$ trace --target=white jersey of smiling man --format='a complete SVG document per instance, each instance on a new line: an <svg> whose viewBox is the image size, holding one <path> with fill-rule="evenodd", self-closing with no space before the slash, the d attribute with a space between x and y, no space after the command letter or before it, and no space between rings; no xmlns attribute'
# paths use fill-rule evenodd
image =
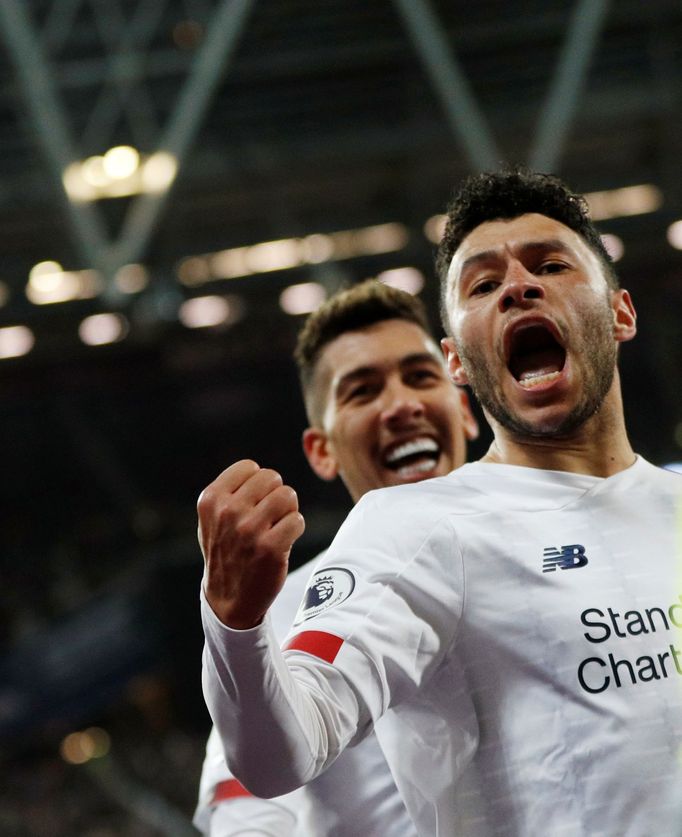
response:
<svg viewBox="0 0 682 837"><path fill-rule="evenodd" d="M516 171L481 174L465 182L451 205L439 256L447 365L455 383L471 385L493 429L494 440L486 456L441 478L367 493L344 522L309 590L323 577L333 579L334 593L324 608L304 602L281 652L265 614L280 585L290 544L303 528L293 495L277 512L280 558L258 567L228 565L222 554L221 506L230 497L230 480L220 476L198 508L205 559L231 575L231 589L220 596L206 586L202 609L205 630L204 693L235 773L259 794L281 793L318 775L374 728L406 805L421 835L634 837L679 834L677 757L682 735L682 602L674 542L682 485L680 476L654 467L633 452L625 428L617 362L619 345L635 336L635 311L628 292L621 288L582 200L552 176Z"/></svg>
<svg viewBox="0 0 682 837"><path fill-rule="evenodd" d="M355 502L370 489L409 483L446 474L465 461L467 440L478 434L465 391L452 386L441 352L431 336L424 306L416 297L370 280L334 296L309 317L299 336L296 357L311 426L303 434L304 451L314 471L326 481L340 475ZM272 799L255 798L229 772L216 728L209 737L194 825L212 837L267 835L274 837L414 837L416 833L374 735L347 751L323 774L298 791ZM241 554L244 561L263 550L261 538L269 538L272 486L282 484L274 472L261 471L253 462L241 462L231 469L232 497L224 507L233 534L224 539L234 560ZM296 613L316 561L291 572L270 613L275 636L283 641ZM323 581L314 592L320 601L332 587ZM206 588L220 592L220 584L207 572Z"/></svg>

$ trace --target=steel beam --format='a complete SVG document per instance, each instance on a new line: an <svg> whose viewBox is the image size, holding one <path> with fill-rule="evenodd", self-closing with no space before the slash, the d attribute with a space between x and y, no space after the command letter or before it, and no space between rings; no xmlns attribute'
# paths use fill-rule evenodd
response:
<svg viewBox="0 0 682 837"><path fill-rule="evenodd" d="M597 41L609 7L609 0L580 0L575 8L548 93L538 121L535 139L529 158L531 168L542 171L553 171L557 168L569 130L578 106L579 97L585 83L590 61L596 48Z"/></svg>
<svg viewBox="0 0 682 837"><path fill-rule="evenodd" d="M106 259L107 235L96 206L71 202L64 189L62 174L67 166L77 159L66 119L57 94L52 84L50 68L35 27L29 17L24 0L0 0L0 30L16 72L25 105L38 140L52 173L55 186L65 206L76 246L84 263L102 271L105 276L111 275Z"/></svg>
<svg viewBox="0 0 682 837"><path fill-rule="evenodd" d="M156 138L158 127L154 118L153 102L141 85L145 79L144 68L145 64L144 57L136 50L145 51L167 7L167 0L140 0L130 23L111 19L113 8L107 3L92 3L92 10L99 33L109 52L106 75L82 137L82 147L93 152L104 150L113 132L118 119L124 109L128 116L134 142L139 147L149 146Z"/></svg>
<svg viewBox="0 0 682 837"><path fill-rule="evenodd" d="M66 42L70 33L78 11L84 0L53 0L52 4L41 31L41 38L46 52L53 54L60 51Z"/></svg>
<svg viewBox="0 0 682 837"><path fill-rule="evenodd" d="M198 52L195 61L159 144L159 150L168 152L176 158L179 171L200 128L214 92L222 78L223 72L235 49L249 13L255 5L255 0L220 0L208 26L204 43ZM158 218L168 199L170 190L152 195L140 195L130 205L119 237L112 252L112 260L119 265L137 261L145 251Z"/></svg>
<svg viewBox="0 0 682 837"><path fill-rule="evenodd" d="M472 167L478 170L495 168L500 164L501 157L490 129L483 113L478 106L474 93L438 20L428 0L394 0L395 5L401 15L432 84L434 90L443 107L450 127L455 137L462 145Z"/></svg>

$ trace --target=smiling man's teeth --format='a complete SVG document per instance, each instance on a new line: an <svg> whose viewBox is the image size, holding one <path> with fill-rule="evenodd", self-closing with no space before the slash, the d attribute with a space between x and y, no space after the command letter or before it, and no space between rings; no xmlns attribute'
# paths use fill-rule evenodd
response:
<svg viewBox="0 0 682 837"><path fill-rule="evenodd" d="M389 453L386 458L387 463L393 463L405 457L421 454L437 453L439 449L437 443L432 439L426 437L415 439L398 446Z"/></svg>
<svg viewBox="0 0 682 837"><path fill-rule="evenodd" d="M540 371L528 371L521 374L519 380L519 384L526 389L531 389L535 387L551 381L560 376L561 371L544 372Z"/></svg>
<svg viewBox="0 0 682 837"><path fill-rule="evenodd" d="M431 458L427 458L411 464L405 465L397 469L396 474L402 478L408 478L415 475L428 472L434 469L435 461Z"/></svg>

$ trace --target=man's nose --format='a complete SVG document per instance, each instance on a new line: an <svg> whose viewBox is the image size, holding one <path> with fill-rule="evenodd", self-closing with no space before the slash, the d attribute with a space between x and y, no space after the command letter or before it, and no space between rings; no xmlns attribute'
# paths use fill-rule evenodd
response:
<svg viewBox="0 0 682 837"><path fill-rule="evenodd" d="M381 421L388 425L400 424L422 416L424 412L424 405L418 391L401 384L390 388L386 393L387 397L381 413Z"/></svg>
<svg viewBox="0 0 682 837"><path fill-rule="evenodd" d="M543 286L538 280L536 276L517 263L510 266L498 300L498 306L502 313L513 307L530 307L533 300L544 298L545 294Z"/></svg>

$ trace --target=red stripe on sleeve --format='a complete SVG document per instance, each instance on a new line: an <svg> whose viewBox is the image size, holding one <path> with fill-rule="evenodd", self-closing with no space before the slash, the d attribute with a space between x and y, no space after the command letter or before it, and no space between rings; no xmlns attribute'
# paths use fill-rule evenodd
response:
<svg viewBox="0 0 682 837"><path fill-rule="evenodd" d="M329 663L333 663L344 640L337 636L325 632L317 631L303 631L294 637L285 644L282 649L283 651L292 650L298 650L303 651L319 658Z"/></svg>
<svg viewBox="0 0 682 837"><path fill-rule="evenodd" d="M241 797L249 797L253 795L236 779L230 779L221 782L216 786L212 800L212 805L225 800Z"/></svg>

